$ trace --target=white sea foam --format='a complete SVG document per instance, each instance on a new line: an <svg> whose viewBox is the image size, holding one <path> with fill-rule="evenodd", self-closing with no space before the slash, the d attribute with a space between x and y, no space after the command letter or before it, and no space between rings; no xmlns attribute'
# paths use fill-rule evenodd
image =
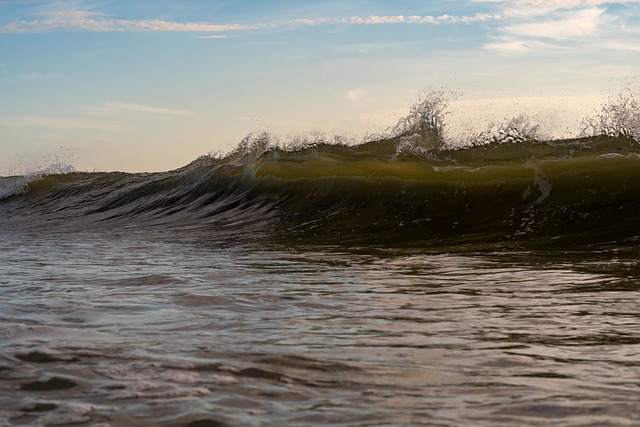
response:
<svg viewBox="0 0 640 427"><path fill-rule="evenodd" d="M171 401L196 398L200 396L210 395L211 391L208 387L212 385L228 385L238 383L237 379L230 375L225 375L197 372L166 366L158 362L137 361L123 364L114 364L104 368L97 369L96 372L107 378L118 381L108 385L109 400L120 400L136 398L151 398Z"/></svg>

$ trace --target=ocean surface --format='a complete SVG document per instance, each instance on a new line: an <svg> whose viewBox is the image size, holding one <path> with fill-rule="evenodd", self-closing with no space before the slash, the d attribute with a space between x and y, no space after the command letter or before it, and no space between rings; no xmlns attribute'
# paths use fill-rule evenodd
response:
<svg viewBox="0 0 640 427"><path fill-rule="evenodd" d="M568 139L542 139L526 121L515 120L469 138L464 142L447 140L439 98L429 95L388 133L354 145L318 139L286 147L275 145L268 134L249 135L231 154L202 157L180 169L159 173L85 173L64 165L0 180L0 426L405 426L640 426L640 256L640 157L638 109L634 102L605 107L599 115L585 122L585 132Z"/></svg>

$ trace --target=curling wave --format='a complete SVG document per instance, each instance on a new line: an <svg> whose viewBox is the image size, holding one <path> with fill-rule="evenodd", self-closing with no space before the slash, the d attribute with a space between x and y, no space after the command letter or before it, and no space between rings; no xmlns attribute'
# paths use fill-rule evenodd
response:
<svg viewBox="0 0 640 427"><path fill-rule="evenodd" d="M623 109L604 108L602 114L588 122L581 137L553 141L538 139L534 128L519 118L456 145L446 139L441 97L432 95L416 105L389 133L360 144L344 144L318 139L288 147L275 146L267 133L249 136L231 153L221 157L205 156L178 170L153 174L97 173L58 173L32 177L0 178L0 224L3 229L44 228L64 231L101 227L116 228L175 229L225 238L275 239L280 241L355 245L362 244L422 246L455 245L514 244L564 245L633 242L640 238L640 154L637 104L627 102Z"/></svg>

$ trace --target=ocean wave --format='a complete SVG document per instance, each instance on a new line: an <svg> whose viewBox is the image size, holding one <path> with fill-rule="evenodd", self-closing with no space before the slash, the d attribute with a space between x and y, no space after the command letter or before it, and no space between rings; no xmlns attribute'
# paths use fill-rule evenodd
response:
<svg viewBox="0 0 640 427"><path fill-rule="evenodd" d="M26 192L29 188L29 184L42 178L48 176L72 173L76 171L74 167L64 162L56 162L43 169L41 169L21 175L6 177L0 177L0 200Z"/></svg>
<svg viewBox="0 0 640 427"><path fill-rule="evenodd" d="M217 236L278 239L339 244L363 243L405 245L468 244L476 242L601 242L639 238L640 200L636 195L640 179L640 147L638 143L638 104L630 93L605 107L588 122L581 137L556 140L544 139L537 125L522 115L500 126L488 125L488 129L460 143L447 138L445 118L447 111L446 98L440 93L427 94L388 132L357 144L337 137L315 134L284 145L265 132L248 135L230 154L201 157L180 169L159 173L78 173L62 165L30 175L0 179L0 208L5 229L27 227L68 229L104 227L178 228L203 231Z"/></svg>

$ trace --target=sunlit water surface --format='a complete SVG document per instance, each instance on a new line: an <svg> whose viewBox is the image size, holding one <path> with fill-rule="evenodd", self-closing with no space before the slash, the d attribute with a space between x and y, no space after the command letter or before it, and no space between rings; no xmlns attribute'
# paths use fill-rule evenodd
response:
<svg viewBox="0 0 640 427"><path fill-rule="evenodd" d="M640 334L638 264L634 251L612 250L564 253L434 251L223 243L200 236L135 232L63 234L3 233L0 243L0 425L183 426L497 426L502 425L611 426L640 425Z"/></svg>

